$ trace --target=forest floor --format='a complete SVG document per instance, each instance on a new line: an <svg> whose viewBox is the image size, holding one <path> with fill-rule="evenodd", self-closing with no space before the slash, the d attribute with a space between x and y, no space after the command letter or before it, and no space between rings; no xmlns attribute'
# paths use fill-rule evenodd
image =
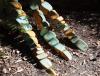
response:
<svg viewBox="0 0 100 76"><path fill-rule="evenodd" d="M88 50L84 52L79 53L79 50L75 49L71 49L70 46L65 38L61 38L60 33L57 33L58 37L63 44L68 45L68 47L67 48L72 51L71 52L73 55L73 59L70 61L66 61L58 56L58 54L52 52L55 51L49 47L48 46L43 40L39 39L41 43L41 44L45 49L49 56L52 60L53 65L55 70L58 74L58 76L100 76L100 25L99 27L100 21L100 15L98 13L94 13L82 12L83 13L75 12L70 12L72 13L68 13L64 15L63 15L66 21L68 21L72 28L73 27L76 31L77 35L79 35L89 46ZM16 41L12 40L14 39L10 37L5 38L4 36L3 39L0 35L0 52L3 52L7 55L2 58L0 58L0 76L48 76L48 74L44 69L40 69L39 67L39 63L38 65L33 57L32 59L32 55L30 51L31 50L28 50L26 46L20 45L15 45Z"/></svg>

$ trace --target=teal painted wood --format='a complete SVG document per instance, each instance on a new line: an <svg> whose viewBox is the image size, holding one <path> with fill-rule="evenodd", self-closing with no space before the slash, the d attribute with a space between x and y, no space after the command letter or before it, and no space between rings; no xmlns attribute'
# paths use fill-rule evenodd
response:
<svg viewBox="0 0 100 76"><path fill-rule="evenodd" d="M59 42L60 41L56 38L52 38L48 43L49 45L54 46L58 44Z"/></svg>
<svg viewBox="0 0 100 76"><path fill-rule="evenodd" d="M48 42L49 41L53 38L56 38L56 34L54 32L50 31L48 31L44 36L43 38Z"/></svg>
<svg viewBox="0 0 100 76"><path fill-rule="evenodd" d="M44 36L47 32L48 34L48 28L47 27L43 27L40 33L41 36Z"/></svg>
<svg viewBox="0 0 100 76"><path fill-rule="evenodd" d="M46 69L50 69L52 67L52 63L51 62L48 58L43 58L45 59L40 60L40 62L43 66L44 64L44 66Z"/></svg>
<svg viewBox="0 0 100 76"><path fill-rule="evenodd" d="M53 7L46 1L44 1L41 5L41 6L49 11L53 10Z"/></svg>
<svg viewBox="0 0 100 76"><path fill-rule="evenodd" d="M59 31L63 30L65 28L65 24L59 23L56 25L56 30Z"/></svg>
<svg viewBox="0 0 100 76"><path fill-rule="evenodd" d="M65 26L63 30L65 31L69 29L71 27L66 23L65 22Z"/></svg>
<svg viewBox="0 0 100 76"><path fill-rule="evenodd" d="M32 26L30 25L28 20L26 16L24 16L16 18L16 20L24 30L29 31L27 30L32 30Z"/></svg>
<svg viewBox="0 0 100 76"><path fill-rule="evenodd" d="M33 4L30 5L30 8L33 10L35 10L39 8L39 6L38 5L33 3Z"/></svg>
<svg viewBox="0 0 100 76"><path fill-rule="evenodd" d="M84 41L77 36L74 36L71 40L71 41L76 47L82 51L83 51L87 50L88 46Z"/></svg>
<svg viewBox="0 0 100 76"><path fill-rule="evenodd" d="M82 51L86 51L88 49L88 45L81 39L80 39L74 44Z"/></svg>
<svg viewBox="0 0 100 76"><path fill-rule="evenodd" d="M61 52L67 49L66 48L63 44L62 44L60 43L54 46L53 47L57 50L61 51Z"/></svg>
<svg viewBox="0 0 100 76"><path fill-rule="evenodd" d="M46 22L46 19L42 11L40 10L38 10L39 14L39 16L42 18L42 22Z"/></svg>
<svg viewBox="0 0 100 76"><path fill-rule="evenodd" d="M71 39L72 44L73 43L76 43L79 39L79 37L75 36Z"/></svg>

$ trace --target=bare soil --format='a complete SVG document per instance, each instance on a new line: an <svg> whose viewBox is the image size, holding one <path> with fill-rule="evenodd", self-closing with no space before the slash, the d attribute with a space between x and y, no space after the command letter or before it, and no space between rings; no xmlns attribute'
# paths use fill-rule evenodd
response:
<svg viewBox="0 0 100 76"><path fill-rule="evenodd" d="M75 49L65 38L62 38L61 33L57 33L58 37L63 44L68 45L67 47L73 55L73 60L69 61L66 61L58 56L58 54L54 53L52 48L47 45L44 40L40 39L40 38L38 35L39 41L43 47L44 47L46 52L47 52L49 56L52 61L54 68L57 71L58 75L59 76L100 76L100 25L99 27L100 20L100 16L98 13L80 12L71 12L64 15L63 15L68 23L76 30L77 35L79 35L89 46L88 50L80 53L79 50ZM4 37L1 37L0 35L0 51L4 52L6 54L6 58L0 58L0 76L48 76L48 73L43 69L40 68L42 67L38 65L32 53L26 45L22 44L18 44L16 43L17 41L13 38L8 36Z"/></svg>

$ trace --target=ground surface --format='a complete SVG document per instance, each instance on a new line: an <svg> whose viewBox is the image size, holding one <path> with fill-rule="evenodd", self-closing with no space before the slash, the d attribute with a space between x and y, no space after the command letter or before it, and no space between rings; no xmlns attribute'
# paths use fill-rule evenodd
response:
<svg viewBox="0 0 100 76"><path fill-rule="evenodd" d="M74 55L73 56L73 60L69 61L66 61L61 58L56 54L51 51L55 51L46 45L48 44L44 45L45 42L44 41L40 39L40 41L42 45L45 49L46 51L49 55L49 57L51 57L54 68L57 72L59 76L100 76L100 29L99 25L100 21L100 15L97 13L90 13L84 12L80 13L76 12L69 13L67 13L66 17L65 15L63 16L67 19L65 20L70 22L68 23L75 29L77 34L88 43L89 47L89 49L85 52L80 54L75 51L79 51L80 50L73 49L73 50L68 47L69 51L70 49ZM17 46L13 43L15 43L12 39L6 38L2 38L4 39L0 39L0 51L5 52L3 53L7 54L7 58L3 59L1 57L0 62L0 76L48 76L48 75L45 70L42 70L37 67L38 66L40 65L36 64L35 60L30 57L31 53L30 55L29 49L27 52L27 47L26 47L20 46L22 45ZM59 37L60 32L59 34L58 32L58 37L63 44L67 44L66 40L60 36ZM21 49L19 48L21 47ZM24 48L24 52L23 50Z"/></svg>

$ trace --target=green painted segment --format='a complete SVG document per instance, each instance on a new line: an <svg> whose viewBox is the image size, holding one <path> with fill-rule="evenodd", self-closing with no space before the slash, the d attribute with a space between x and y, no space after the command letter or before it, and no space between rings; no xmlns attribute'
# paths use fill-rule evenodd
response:
<svg viewBox="0 0 100 76"><path fill-rule="evenodd" d="M50 26L49 22L47 21L42 11L40 10L38 10L39 14L39 15L42 19L42 24L45 28L46 25L46 27Z"/></svg>
<svg viewBox="0 0 100 76"><path fill-rule="evenodd" d="M42 19L42 22L46 22L46 19L42 11L39 10L38 13L39 11L39 15Z"/></svg>
<svg viewBox="0 0 100 76"><path fill-rule="evenodd" d="M57 23L56 30L59 31L65 28L65 24L59 23L58 25Z"/></svg>
<svg viewBox="0 0 100 76"><path fill-rule="evenodd" d="M48 43L49 45L53 46L59 43L59 40L56 38L51 39Z"/></svg>
<svg viewBox="0 0 100 76"><path fill-rule="evenodd" d="M51 25L46 21L44 22L42 22L43 27L47 27Z"/></svg>
<svg viewBox="0 0 100 76"><path fill-rule="evenodd" d="M52 47L54 47L54 49L55 49L62 52L62 51L66 50L66 47L62 44L60 43L56 45Z"/></svg>
<svg viewBox="0 0 100 76"><path fill-rule="evenodd" d="M88 45L81 39L80 39L74 44L82 51L84 51L88 49Z"/></svg>
<svg viewBox="0 0 100 76"><path fill-rule="evenodd" d="M41 4L41 0L30 0L30 6L32 4L36 5L40 5Z"/></svg>
<svg viewBox="0 0 100 76"><path fill-rule="evenodd" d="M52 11L53 9L53 8L48 2L44 1L41 5L41 6L49 11Z"/></svg>
<svg viewBox="0 0 100 76"><path fill-rule="evenodd" d="M72 56L69 51L65 50L64 52L63 50L63 54L69 59L67 60L72 60Z"/></svg>
<svg viewBox="0 0 100 76"><path fill-rule="evenodd" d="M64 29L64 31L68 30L70 27L66 22Z"/></svg>
<svg viewBox="0 0 100 76"><path fill-rule="evenodd" d="M23 16L19 17L15 20L21 24L29 24L29 22L27 18L29 17Z"/></svg>
<svg viewBox="0 0 100 76"><path fill-rule="evenodd" d="M73 42L75 46L76 44L76 47L82 51L83 51L87 50L88 46L84 41L77 36L76 36L71 39L72 44Z"/></svg>
<svg viewBox="0 0 100 76"><path fill-rule="evenodd" d="M34 4L31 4L30 7L32 10L35 10L39 8L39 6Z"/></svg>
<svg viewBox="0 0 100 76"><path fill-rule="evenodd" d="M56 34L54 32L50 31L49 31L44 35L44 39L47 41L50 41L51 39L56 37Z"/></svg>
<svg viewBox="0 0 100 76"><path fill-rule="evenodd" d="M22 27L22 28L26 30L27 31L32 30L32 26L29 24L25 25Z"/></svg>
<svg viewBox="0 0 100 76"><path fill-rule="evenodd" d="M43 27L40 33L41 36L43 36L48 32L48 28L47 27Z"/></svg>
<svg viewBox="0 0 100 76"><path fill-rule="evenodd" d="M79 37L75 36L71 39L72 44L73 43L76 43L79 39Z"/></svg>
<svg viewBox="0 0 100 76"><path fill-rule="evenodd" d="M37 0L33 1L35 0L30 0L29 4L30 2L30 6L31 10L35 10L38 9L40 4L41 4L41 0Z"/></svg>
<svg viewBox="0 0 100 76"><path fill-rule="evenodd" d="M16 20L20 25L22 28L23 29L27 31L28 30L32 30L32 26L30 25L28 20L26 16L24 16L16 18Z"/></svg>
<svg viewBox="0 0 100 76"><path fill-rule="evenodd" d="M52 67L52 63L51 62L48 58L43 58L45 59L40 60L41 65L46 68L49 69Z"/></svg>
<svg viewBox="0 0 100 76"><path fill-rule="evenodd" d="M46 53L42 53L36 56L36 58L40 60L46 58L48 55Z"/></svg>

